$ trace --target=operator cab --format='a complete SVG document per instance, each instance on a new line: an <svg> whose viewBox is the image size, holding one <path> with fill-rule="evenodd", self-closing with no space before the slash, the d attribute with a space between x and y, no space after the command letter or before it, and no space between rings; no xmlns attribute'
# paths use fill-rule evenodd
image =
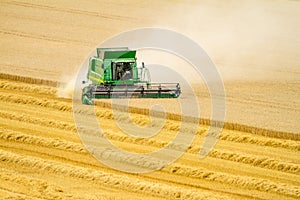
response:
<svg viewBox="0 0 300 200"><path fill-rule="evenodd" d="M112 63L113 80L132 80L133 78L133 70L134 62L114 62L116 63Z"/></svg>

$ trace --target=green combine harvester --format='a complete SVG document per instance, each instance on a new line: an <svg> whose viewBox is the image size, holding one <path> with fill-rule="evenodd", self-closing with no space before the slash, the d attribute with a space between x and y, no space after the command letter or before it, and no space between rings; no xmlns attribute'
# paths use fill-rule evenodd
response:
<svg viewBox="0 0 300 200"><path fill-rule="evenodd" d="M82 104L93 105L93 100L96 99L119 98L177 98L181 93L181 91L179 83L151 83L149 70L145 67L143 62L141 67L137 67L136 56L136 50L130 50L127 47L123 48L97 48L97 56L92 57L90 58L87 76L87 81L83 81L83 84L89 83L90 84L82 89Z"/></svg>

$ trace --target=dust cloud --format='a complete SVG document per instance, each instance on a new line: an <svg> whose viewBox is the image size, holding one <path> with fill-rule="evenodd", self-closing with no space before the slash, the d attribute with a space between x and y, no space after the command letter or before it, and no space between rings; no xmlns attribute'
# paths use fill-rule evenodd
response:
<svg viewBox="0 0 300 200"><path fill-rule="evenodd" d="M170 8L163 21L161 20L158 24L184 34L194 40L203 47L216 65L225 81L236 80L292 80L299 79L300 73L300 69L299 65L300 61L298 54L300 47L300 41L298 36L300 33L300 27L297 25L300 23L299 2L291 1L229 1L224 2L216 1L196 1L198 2L182 3L183 2L174 3Z"/></svg>
<svg viewBox="0 0 300 200"><path fill-rule="evenodd" d="M76 77L75 75L71 76L65 75L61 77L60 83L57 88L57 92L56 96L60 98L66 98L71 99L73 97L74 89L76 81Z"/></svg>

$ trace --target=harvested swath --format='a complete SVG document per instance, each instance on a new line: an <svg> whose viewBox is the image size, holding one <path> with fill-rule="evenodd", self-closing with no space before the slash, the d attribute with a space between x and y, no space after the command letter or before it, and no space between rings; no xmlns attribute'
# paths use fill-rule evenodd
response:
<svg viewBox="0 0 300 200"><path fill-rule="evenodd" d="M82 144L78 143L71 142L59 139L55 139L35 136L30 135L2 128L0 128L0 139L28 144L38 145L40 146L54 148L62 150L80 153L87 153L87 152ZM87 146L90 152L101 156L101 157L119 162L124 162L146 168L152 169L156 169L161 166L163 161L155 159L149 156L142 155L130 156L112 150L108 148L104 148L92 146Z"/></svg>
<svg viewBox="0 0 300 200"><path fill-rule="evenodd" d="M230 130L235 130L243 132L246 132L254 134L259 135L270 137L283 139L300 140L300 134L266 129L262 128L256 127L235 123L225 122L224 124L224 128ZM149 115L150 112L149 109L144 108L140 108L129 106L129 107L122 105L114 105L114 109L125 112L129 111L133 113L145 115ZM200 120L192 117L184 117L188 121L199 121L200 124L204 125L219 126L223 124L223 123L201 118ZM167 119L179 121L183 118L180 114L170 113L166 113ZM40 106L49 107L49 102L45 103L46 99L42 99L44 102L38 102L38 100L33 101L31 98L31 101L22 101L24 103L33 103ZM111 108L111 103L99 101L97 100L96 105L102 108ZM153 115L158 117L160 116L164 116L164 114L158 111L152 111ZM58 107L59 109L68 111L73 110L71 106L67 107L63 106L64 107ZM20 103L20 100L15 98L9 97L10 101L17 103ZM28 89L31 87L27 86L28 91L34 92L34 89ZM0 96L0 100L4 97ZM14 78L11 77L10 80ZM9 77L11 76L13 75L9 75Z"/></svg>
<svg viewBox="0 0 300 200"><path fill-rule="evenodd" d="M227 131L223 131L220 137L221 140L231 141L239 143L244 143L260 145L262 146L279 147L293 150L300 151L300 143L297 141L287 140L272 138L266 138L256 137L252 135L249 135L241 133L237 133L232 131L228 132Z"/></svg>
<svg viewBox="0 0 300 200"><path fill-rule="evenodd" d="M8 94L8 95L4 93L0 92L0 100L6 102L16 103L21 104L27 104L36 105L48 108L51 108L62 111L70 111L72 110L72 106L68 103L57 100L52 100L48 98L37 98L30 96L26 95Z"/></svg>
<svg viewBox="0 0 300 200"><path fill-rule="evenodd" d="M190 168L189 166L183 165L173 164L171 168L162 169L168 173L170 173L177 174L192 177L199 178L206 180L222 182L226 181L232 180L227 177L231 177L230 174L222 173L216 173L203 168ZM125 157L124 155L117 154L119 153L109 149L103 149L102 148L101 153L104 158L108 158L117 161L133 161L133 159L129 157ZM14 137L9 137L13 134L5 134L5 138L8 138L14 140L28 142L35 141L31 139L22 139L25 138L30 138L31 136L25 134L19 133L14 132L13 135L17 135ZM242 187L249 188L255 188L254 182L253 184L246 184L241 180L244 180L244 178L240 176L236 176L238 177L235 177L236 182L234 184L238 186L241 186L238 184L243 183ZM262 179L262 180L264 184L263 188L267 188L270 184L269 185L264 182L268 182ZM135 160L141 164L144 161L140 160ZM75 151L76 153L76 149L70 148L69 150ZM261 179L255 179L257 184ZM149 163L148 158L144 159ZM65 146L70 146L70 144L66 144L68 145L62 145ZM31 137L35 139L37 137ZM145 162L144 166L147 166ZM57 147L59 149L60 149L58 145ZM224 180L220 178L222 178L223 176ZM249 177L245 177L248 178L249 180ZM231 181L230 184L232 184ZM211 175L213 174L214 176Z"/></svg>
<svg viewBox="0 0 300 200"><path fill-rule="evenodd" d="M299 142L288 140L277 139L256 137L254 136L243 134L238 134L233 132L227 133L227 131L223 131L219 139L241 143L255 144L263 146L280 147L300 151L300 146ZM71 111L72 109L71 105L65 102L56 101L56 100L33 98L35 97L30 97L23 95L8 95L0 92L0 100L7 102L38 105L49 108L52 108L61 111ZM101 109L96 112L98 117L108 119L114 119L111 111L107 109ZM167 121L164 127L164 129L175 131L177 131L180 125L171 121ZM90 110L82 110L78 109L73 111L84 115L94 115L94 112L90 113ZM207 130L200 127L197 133L202 134ZM64 125L57 126L59 127L62 126L64 127ZM125 120L129 120L126 117ZM54 121L50 123L55 123Z"/></svg>
<svg viewBox="0 0 300 200"><path fill-rule="evenodd" d="M29 77L27 77L16 75L1 73L0 74L0 79L15 81L26 83L39 85L43 85L47 86L56 87L60 84L62 84L56 81L54 81L48 80L35 78Z"/></svg>
<svg viewBox="0 0 300 200"><path fill-rule="evenodd" d="M270 169L279 171L292 173L300 175L300 166L299 164L287 162L265 156L261 156L245 154L234 152L222 150L213 150L209 153L209 157L212 157L235 162L242 163L258 167ZM158 141L154 139L140 139L129 137L121 133L109 131L104 131L105 136L109 139L112 140L124 142L131 144L137 144L142 145L153 146L161 148L167 145L169 141L164 141L160 140ZM95 130L85 127L80 131L84 132L92 137L94 135L99 137L99 131ZM197 154L200 149L200 145L192 145L187 152ZM170 146L170 148L178 150L184 150L184 144L175 143Z"/></svg>
<svg viewBox="0 0 300 200"><path fill-rule="evenodd" d="M166 172L205 180L235 185L246 189L250 189L262 191L269 191L278 194L297 198L298 188L293 186L275 182L265 179L261 179L235 175L213 171L203 168L194 168L187 165L179 165L175 163L172 167L178 168L181 170L171 170ZM209 156L221 159L268 169L296 174L299 174L299 165L294 163L290 163L276 159L272 159L266 156L253 156L250 154L245 154L215 149ZM258 144L264 146L284 147L288 149L299 150L299 142L295 141L278 139L266 138L248 134L224 130L221 139L227 141L232 141L240 143L245 143ZM14 111L4 111L0 113L3 118L51 127L74 132L75 130L74 124L67 122L50 118L43 118L35 116L31 114L20 114ZM11 133L4 131L2 135L4 140L11 141L18 141L22 143L34 144L40 146L45 146L49 145L50 148L58 144L57 149L61 149L68 148L72 149L71 151L77 152L76 147L72 146L66 141L61 140L57 143L53 141L48 144L42 137L31 137L20 132L15 132ZM130 157L119 153L107 148L99 149L95 148L95 151L101 151L101 157L120 162L127 162L152 169L161 164L154 159L150 160L146 157L143 159L136 157ZM145 140L137 139L125 136L120 132L116 132L108 130L104 132L105 136L112 140L121 141L125 143L159 147L165 146L168 142L161 140ZM47 105L40 101L34 101L31 99L40 99L35 97L26 95L14 95L21 99L21 104L30 105L33 101L36 105L60 111L71 112L68 110L60 110L60 103L64 104L71 108L69 102L62 102L58 99L52 98L48 99ZM96 115L101 118L109 120L121 120L128 123L127 118L121 114L117 118L113 116L110 110L105 108L96 111ZM178 121L174 120L167 120L163 130L177 131L179 127ZM145 118L142 114L133 113L132 116L137 123L143 125ZM187 151L190 153L197 153L200 148L198 145L194 145ZM11 102L4 97L10 96L9 92L2 92L3 97L2 102ZM171 148L181 150L181 144L176 144ZM89 111L82 110L78 110L79 113L90 115ZM201 130L198 134L203 134L205 130ZM86 129L92 137L91 131ZM213 172L215 172L211 175L206 175ZM254 180L248 183L247 180ZM227 177L223 181L222 177ZM29 101L29 103L23 103Z"/></svg>
<svg viewBox="0 0 300 200"><path fill-rule="evenodd" d="M23 143L36 145L64 150L81 153L86 153L85 149L81 144L68 141L59 139L48 138L37 136L36 136L25 134L21 132L14 131L0 127L0 139L6 140L9 141L19 142Z"/></svg>
<svg viewBox="0 0 300 200"><path fill-rule="evenodd" d="M177 164L173 164L173 165L162 170L169 173L181 175L185 176L190 177L198 178L210 181L215 181L223 183L231 184L249 189L254 189L262 191L268 191L277 193L282 195L286 195L294 197L299 197L299 193L300 187L294 186L274 182L264 179L255 178L244 176L238 176L230 174L217 172L209 170L199 167L196 168L184 165ZM109 149L105 149L105 150L101 152L103 157L111 159L117 161L123 161L127 160L129 161L133 161L133 159L120 154ZM149 158L145 158L144 161L151 165L151 162L146 160ZM141 164L144 160L138 159L136 161ZM143 164L146 166L146 163ZM1 150L0 153L1 156Z"/></svg>
<svg viewBox="0 0 300 200"><path fill-rule="evenodd" d="M89 180L98 184L102 184L108 186L129 191L140 193L149 194L157 196L172 198L191 199L226 199L226 197L219 195L213 194L209 192L205 191L196 191L188 189L175 187L170 186L165 184L159 183L154 184L150 182L138 179L128 178L128 177L104 172L76 166L68 164L63 164L56 162L43 160L35 157L29 156L24 157L23 155L12 153L6 151L0 150L0 158L1 162L18 165L38 171L42 171L59 175L66 175L71 177L80 179Z"/></svg>
<svg viewBox="0 0 300 200"><path fill-rule="evenodd" d="M216 181L236 185L247 188L250 188L262 191L267 191L274 192L279 194L286 195L298 198L300 197L300 187L298 186L287 185L285 184L273 182L265 179L260 179L251 177L241 176L217 172L198 167L196 168L175 164L172 166L166 169L170 171L170 172L182 175L191 177L200 178L207 180Z"/></svg>
<svg viewBox="0 0 300 200"><path fill-rule="evenodd" d="M277 159L269 158L271 157L253 155L237 153L235 152L226 151L222 150L223 151L216 150L212 150L209 155L211 157L218 158L226 160L234 161L235 162L247 164L252 165L258 167L271 169L284 172L295 173L295 174L300 175L300 166L299 164L281 161Z"/></svg>
<svg viewBox="0 0 300 200"><path fill-rule="evenodd" d="M97 156L97 158L99 157L106 160L114 161L114 163L119 163L123 166L129 165L128 164L133 167L133 165L137 167L137 169L143 168L153 170L159 170L164 166L167 164L164 160L158 159L157 158L146 155L140 154L133 154L129 155L125 153L108 148L104 147L98 147L87 145L87 147L92 154Z"/></svg>
<svg viewBox="0 0 300 200"><path fill-rule="evenodd" d="M300 165L286 162L264 156L259 156L249 155L227 151L214 150L208 155L211 157L238 162L259 167L271 169L279 171L299 174L300 169ZM83 133L87 134L91 137L95 136L99 137L103 137L103 133L109 140L113 140L132 144L147 145L153 146L161 148L167 145L169 141L158 141L154 139L140 139L129 137L121 133L109 131L110 130L105 131L100 135L98 130L94 130L88 127L81 127L80 130ZM61 148L65 146L74 150L75 147L83 152L83 147L74 143L70 143L68 142L55 139L56 140L50 139L49 141L40 137L34 137L30 136L20 133L12 132L6 129L0 128L0 138L4 139L15 140L20 142L33 141L34 144L39 144L43 146L57 146ZM74 131L74 126L71 124L58 121L36 118L28 117L30 116L25 117L22 115L16 115L9 113L4 113L0 112L0 116L1 115L8 118L22 121L26 122L37 123L42 125L51 126L54 128L60 128L66 130ZM200 145L194 145L189 148L188 152L197 154L200 149ZM184 144L175 143L170 146L170 148L178 150L184 150ZM132 159L127 157L121 156L120 161L132 160L134 161L138 159ZM153 165L149 163L141 166L148 167ZM152 167L161 166L162 165L158 164ZM131 163L136 164L136 161ZM113 155L117 158L119 156Z"/></svg>
<svg viewBox="0 0 300 200"><path fill-rule="evenodd" d="M57 93L57 89L52 87L42 86L29 84L23 83L14 82L10 81L5 81L0 79L0 89L10 90L13 91L13 90L16 91L29 92L37 94L45 94L54 95Z"/></svg>
<svg viewBox="0 0 300 200"><path fill-rule="evenodd" d="M33 117L29 115L24 114L20 114L12 112L1 112L0 110L0 117L8 119L15 120L19 121L32 123L34 124L38 124L46 126L51 126L55 128L59 128L65 130L75 131L75 127L74 124L63 122L56 120L43 119L38 117Z"/></svg>
<svg viewBox="0 0 300 200"><path fill-rule="evenodd" d="M190 177L198 178L211 181L215 181L225 183L232 184L243 187L248 188L255 189L263 191L273 191L280 194L289 195L293 195L299 191L299 187L293 187L282 184L274 183L274 182L263 179L252 178L243 176L235 176L225 173L220 173L208 170L204 168L196 167L198 168L194 168L184 165L175 164L162 170L169 173L187 176ZM105 149L101 152L103 157L111 159L117 161L133 161L133 158L125 157L124 155L120 155L119 153L109 149ZM151 164L151 163L146 156L144 160L139 159L135 160L140 164L145 162L143 166L147 166L146 163Z"/></svg>
<svg viewBox="0 0 300 200"><path fill-rule="evenodd" d="M254 158L250 156L240 155L235 153L225 152L227 153L215 151L211 156L214 157L221 158L237 162L242 162L256 166L257 165L260 167L278 170L287 172L298 173L299 169L297 165L296 166L291 163L287 163L276 160L275 161L269 158L265 157L258 157ZM49 126L49 124L54 127L58 127L67 130L73 130L74 128L71 124L48 120L42 120L39 118L32 118L31 116L27 116L15 114L7 113L1 113L3 118L4 117L16 120L20 120L25 122L36 123L43 125ZM129 138L121 136L117 137L116 138L115 133L110 133L112 134L108 134L110 139L121 141L125 141L129 142L136 143L136 141ZM104 118L109 119L113 119L113 116L106 110L102 111L97 111L97 115ZM160 147L168 144L165 141L157 142L153 140L149 140L149 143L145 143ZM253 137L247 136L241 136L239 142L249 139L253 144ZM171 123L172 128L168 128L168 124L164 127L169 130L174 130L178 129L178 125ZM227 140L229 135L231 135L231 139L238 141L231 134L227 134L227 136L222 135L223 139ZM182 149L180 144L175 144L172 148L180 150ZM270 140L275 141L276 146L281 143L276 143L277 141L271 138L269 141L263 144L269 144ZM299 148L299 144L293 143L292 147L296 147L297 151ZM288 146L285 140L283 146ZM198 150L198 147L191 147L195 150ZM122 117L118 119L125 120L129 120L126 118L123 119Z"/></svg>

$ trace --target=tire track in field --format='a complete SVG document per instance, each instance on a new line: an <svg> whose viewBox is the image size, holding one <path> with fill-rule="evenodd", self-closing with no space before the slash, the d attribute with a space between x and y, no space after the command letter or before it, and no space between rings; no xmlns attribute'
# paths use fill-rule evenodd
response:
<svg viewBox="0 0 300 200"><path fill-rule="evenodd" d="M126 16L122 16L109 13L102 13L84 10L74 9L76 8L71 9L59 7L55 7L54 5L46 5L29 3L25 2L15 1L11 1L9 2L4 2L7 4L18 6L33 8L35 8L53 11L70 13L73 14L85 15L94 17L98 17L111 20L116 20L121 21L119 20L125 21L132 20L136 20L135 18Z"/></svg>
<svg viewBox="0 0 300 200"><path fill-rule="evenodd" d="M246 96L242 98L244 99L234 97L226 96L226 99L229 101L237 103L256 105L261 106L274 107L278 108L292 111L296 111L298 112L300 111L297 107L293 107L296 105L291 105L287 103L280 103L275 101L273 102L269 102L271 101L257 99L250 96Z"/></svg>
<svg viewBox="0 0 300 200"><path fill-rule="evenodd" d="M30 33L23 32L15 30L0 30L0 34L7 35L11 35L23 38L28 38L40 40L52 42L56 42L68 44L84 46L90 47L92 44L79 40L73 40L65 38L56 38L45 35L41 35Z"/></svg>
<svg viewBox="0 0 300 200"><path fill-rule="evenodd" d="M22 156L18 154L0 150L0 160L5 163L19 165L24 168L28 168L33 169L40 172L46 172L58 175L66 175L70 177L87 180L89 180L95 183L119 189L123 189L128 191L147 194L163 197L189 199L226 199L225 196L218 195L205 191L201 191L201 192L184 188L172 187L168 185L159 183L154 184L151 182L146 181L135 178L127 178L129 177L99 171L76 166L68 164L63 164L56 162L52 161L48 161L31 156Z"/></svg>

